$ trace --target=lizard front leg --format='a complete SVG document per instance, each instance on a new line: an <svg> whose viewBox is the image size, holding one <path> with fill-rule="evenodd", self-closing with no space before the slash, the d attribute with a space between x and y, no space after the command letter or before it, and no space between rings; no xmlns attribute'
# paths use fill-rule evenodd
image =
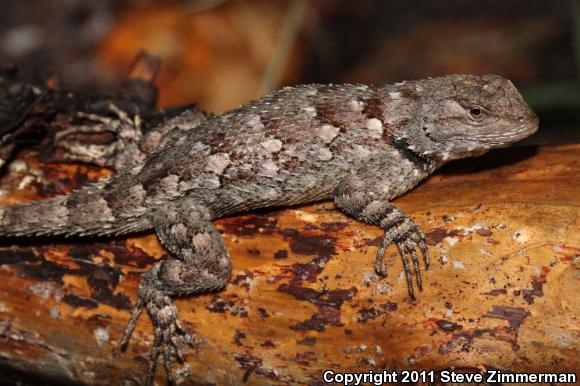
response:
<svg viewBox="0 0 580 386"><path fill-rule="evenodd" d="M169 381L173 384L173 379L170 366L173 357L183 360L178 345L180 337L188 337L179 321L176 308L171 298L177 296L192 295L221 289L226 285L231 273L231 265L229 255L221 237L210 220L209 211L203 206L191 200L183 200L172 203L153 218L157 235L164 246L172 253L173 257L162 261L145 274L138 292L138 301L124 334L121 345L126 347L140 312L144 306L153 322L155 336L146 377L146 385L152 384L158 357L162 354L162 359Z"/></svg>
<svg viewBox="0 0 580 386"><path fill-rule="evenodd" d="M378 179L381 177L375 168L367 167L341 181L334 192L334 200L337 206L348 215L360 221L379 226L385 230L383 238L375 257L375 271L381 276L386 276L386 271L383 264L385 250L390 243L395 243L401 256L408 289L409 298L415 300L415 293L413 283L413 272L414 272L418 288L422 291L422 281L420 264L417 249L421 251L427 269L429 265L429 257L428 250L423 233L417 225L399 208L390 202L391 198L406 190L400 186L393 186L390 178Z"/></svg>

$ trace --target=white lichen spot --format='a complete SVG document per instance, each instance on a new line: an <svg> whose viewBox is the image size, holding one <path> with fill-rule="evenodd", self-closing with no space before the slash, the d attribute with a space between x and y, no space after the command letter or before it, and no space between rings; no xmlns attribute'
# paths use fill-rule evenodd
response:
<svg viewBox="0 0 580 386"><path fill-rule="evenodd" d="M327 144L332 142L336 137L340 131L340 128L328 124L324 124L326 125L323 125L317 129L317 135L321 138L323 142Z"/></svg>
<svg viewBox="0 0 580 386"><path fill-rule="evenodd" d="M493 254L484 248L480 248L480 254L487 257L493 257Z"/></svg>
<svg viewBox="0 0 580 386"><path fill-rule="evenodd" d="M362 281L363 285L368 287L373 280L375 276L375 275L369 272L363 272L362 277Z"/></svg>
<svg viewBox="0 0 580 386"><path fill-rule="evenodd" d="M519 229L514 232L512 236L512 240L517 242L520 243L525 243L529 241L531 237L531 232L526 229Z"/></svg>
<svg viewBox="0 0 580 386"><path fill-rule="evenodd" d="M283 145L282 141L273 137L268 137L267 139L262 142L261 141L261 146L269 152L271 153L275 153L281 150L281 149Z"/></svg>
<svg viewBox="0 0 580 386"><path fill-rule="evenodd" d="M220 176L223 172L231 163L229 155L225 153L216 153L218 154L213 154L208 157L206 162L206 166L205 170L216 174Z"/></svg>
<svg viewBox="0 0 580 386"><path fill-rule="evenodd" d="M445 317L447 318L451 318L453 314L453 311L451 309L447 309L445 313Z"/></svg>
<svg viewBox="0 0 580 386"><path fill-rule="evenodd" d="M445 237L445 242L451 246L454 246L458 241L458 239L454 237Z"/></svg>
<svg viewBox="0 0 580 386"><path fill-rule="evenodd" d="M382 123L379 119L375 118L367 119L366 126L369 131L369 135L373 138L380 138L383 134L383 125Z"/></svg>
<svg viewBox="0 0 580 386"><path fill-rule="evenodd" d="M448 256L446 254L442 253L441 252L439 259L441 264L446 264L448 261Z"/></svg>
<svg viewBox="0 0 580 386"><path fill-rule="evenodd" d="M383 351L381 347L382 346L376 345L375 347L375 351L377 355L383 355Z"/></svg>
<svg viewBox="0 0 580 386"><path fill-rule="evenodd" d="M378 284L377 285L377 289L380 294L388 294L393 292L393 290L392 286L387 283L380 283Z"/></svg>
<svg viewBox="0 0 580 386"><path fill-rule="evenodd" d="M312 223L316 223L320 222L320 218L318 215L300 210L294 210L296 211L292 211L297 219L304 222Z"/></svg>
<svg viewBox="0 0 580 386"><path fill-rule="evenodd" d="M453 268L458 269L462 269L462 270L466 269L466 267L464 263L456 260L452 263Z"/></svg>
<svg viewBox="0 0 580 386"><path fill-rule="evenodd" d="M551 334L550 338L554 342L562 349L568 349L577 348L577 338L573 335L575 334L569 334L566 332L558 332L560 333Z"/></svg>
<svg viewBox="0 0 580 386"><path fill-rule="evenodd" d="M96 339L96 342L99 347L103 346L105 344L109 341L109 337L108 330L104 328L98 327L93 332Z"/></svg>
<svg viewBox="0 0 580 386"><path fill-rule="evenodd" d="M446 223L452 222L456 220L456 217L452 215L446 215L444 216L443 217L443 221L448 222Z"/></svg>
<svg viewBox="0 0 580 386"><path fill-rule="evenodd" d="M477 231L478 230L487 230L488 228L485 222L480 222L475 224L470 227L461 227L463 231L464 234L470 234Z"/></svg>
<svg viewBox="0 0 580 386"><path fill-rule="evenodd" d="M376 363L374 359L374 358L370 357L372 356L367 356L365 359L365 363L369 365L369 366L376 367Z"/></svg>
<svg viewBox="0 0 580 386"><path fill-rule="evenodd" d="M29 287L29 291L34 294L38 296L44 300L46 300L51 296L54 289L54 286L50 284L45 282L41 282L33 285Z"/></svg>
<svg viewBox="0 0 580 386"><path fill-rule="evenodd" d="M367 346L365 344L361 343L357 348L357 352L363 352L367 350Z"/></svg>

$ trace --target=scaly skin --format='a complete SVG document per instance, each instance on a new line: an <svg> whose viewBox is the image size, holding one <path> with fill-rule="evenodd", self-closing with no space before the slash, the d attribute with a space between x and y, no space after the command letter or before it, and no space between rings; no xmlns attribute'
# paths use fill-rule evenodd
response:
<svg viewBox="0 0 580 386"><path fill-rule="evenodd" d="M330 199L347 215L385 230L383 241L376 254L375 269L384 276L383 253L388 244L395 243L401 254L410 298L415 298L413 275L420 290L422 285L419 253L429 265L428 249L420 228L390 201L415 186L439 167L450 160L478 155L491 149L523 139L537 130L538 120L511 82L498 76L452 75L438 78L400 83L386 86L344 85L307 85L285 88L232 111L207 119L194 119L186 131L187 119L181 121L180 135L176 135L175 122L163 125L156 131L170 140L148 137L149 146L158 146L141 162L124 162L128 166L110 179L59 198L28 204L0 208L0 236L58 235L117 235L153 229L172 257L157 264L144 276L139 289L138 300L121 344L126 345L142 308L146 308L154 324L155 336L146 382L151 385L158 356L162 355L168 378L173 381L169 365L174 356L180 357L178 341L186 335L180 324L171 297L198 294L221 289L227 284L231 271L229 253L211 221L217 218L259 208L292 205Z"/></svg>

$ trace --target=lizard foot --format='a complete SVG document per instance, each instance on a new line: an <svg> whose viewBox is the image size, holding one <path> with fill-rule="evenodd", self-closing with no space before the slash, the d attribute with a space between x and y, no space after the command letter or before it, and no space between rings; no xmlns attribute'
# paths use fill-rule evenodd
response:
<svg viewBox="0 0 580 386"><path fill-rule="evenodd" d="M145 307L152 321L154 329L154 339L148 364L148 368L146 376L145 385L152 385L154 377L157 361L161 355L162 360L169 384L173 385L175 382L171 368L171 364L176 360L183 364L183 355L180 347L186 345L191 347L198 351L200 345L206 342L195 335L187 333L179 320L177 313L177 308L170 297L155 289L148 286L148 280L145 279L141 284L139 291L139 300L132 312L132 314L125 331L121 344L121 349L125 349L135 327L138 318L143 308Z"/></svg>
<svg viewBox="0 0 580 386"><path fill-rule="evenodd" d="M377 274L384 277L387 273L383 264L384 252L388 245L392 243L396 244L403 263L403 268L405 275L407 284L409 299L416 300L413 282L413 272L416 279L417 287L422 291L422 281L421 270L417 248L421 251L426 269L429 267L430 261L428 250L424 235L420 228L410 219L405 217L403 221L398 225L389 229L386 231L381 244L377 252L375 262L375 269ZM413 267L412 269L410 261L412 261Z"/></svg>

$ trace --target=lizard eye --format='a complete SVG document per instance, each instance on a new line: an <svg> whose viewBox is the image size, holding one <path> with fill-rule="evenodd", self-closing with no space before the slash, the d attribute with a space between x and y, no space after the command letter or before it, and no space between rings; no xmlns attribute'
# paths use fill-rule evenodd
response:
<svg viewBox="0 0 580 386"><path fill-rule="evenodd" d="M475 105L470 108L469 113L470 118L477 121L481 121L484 117L485 113L484 109L480 106Z"/></svg>

